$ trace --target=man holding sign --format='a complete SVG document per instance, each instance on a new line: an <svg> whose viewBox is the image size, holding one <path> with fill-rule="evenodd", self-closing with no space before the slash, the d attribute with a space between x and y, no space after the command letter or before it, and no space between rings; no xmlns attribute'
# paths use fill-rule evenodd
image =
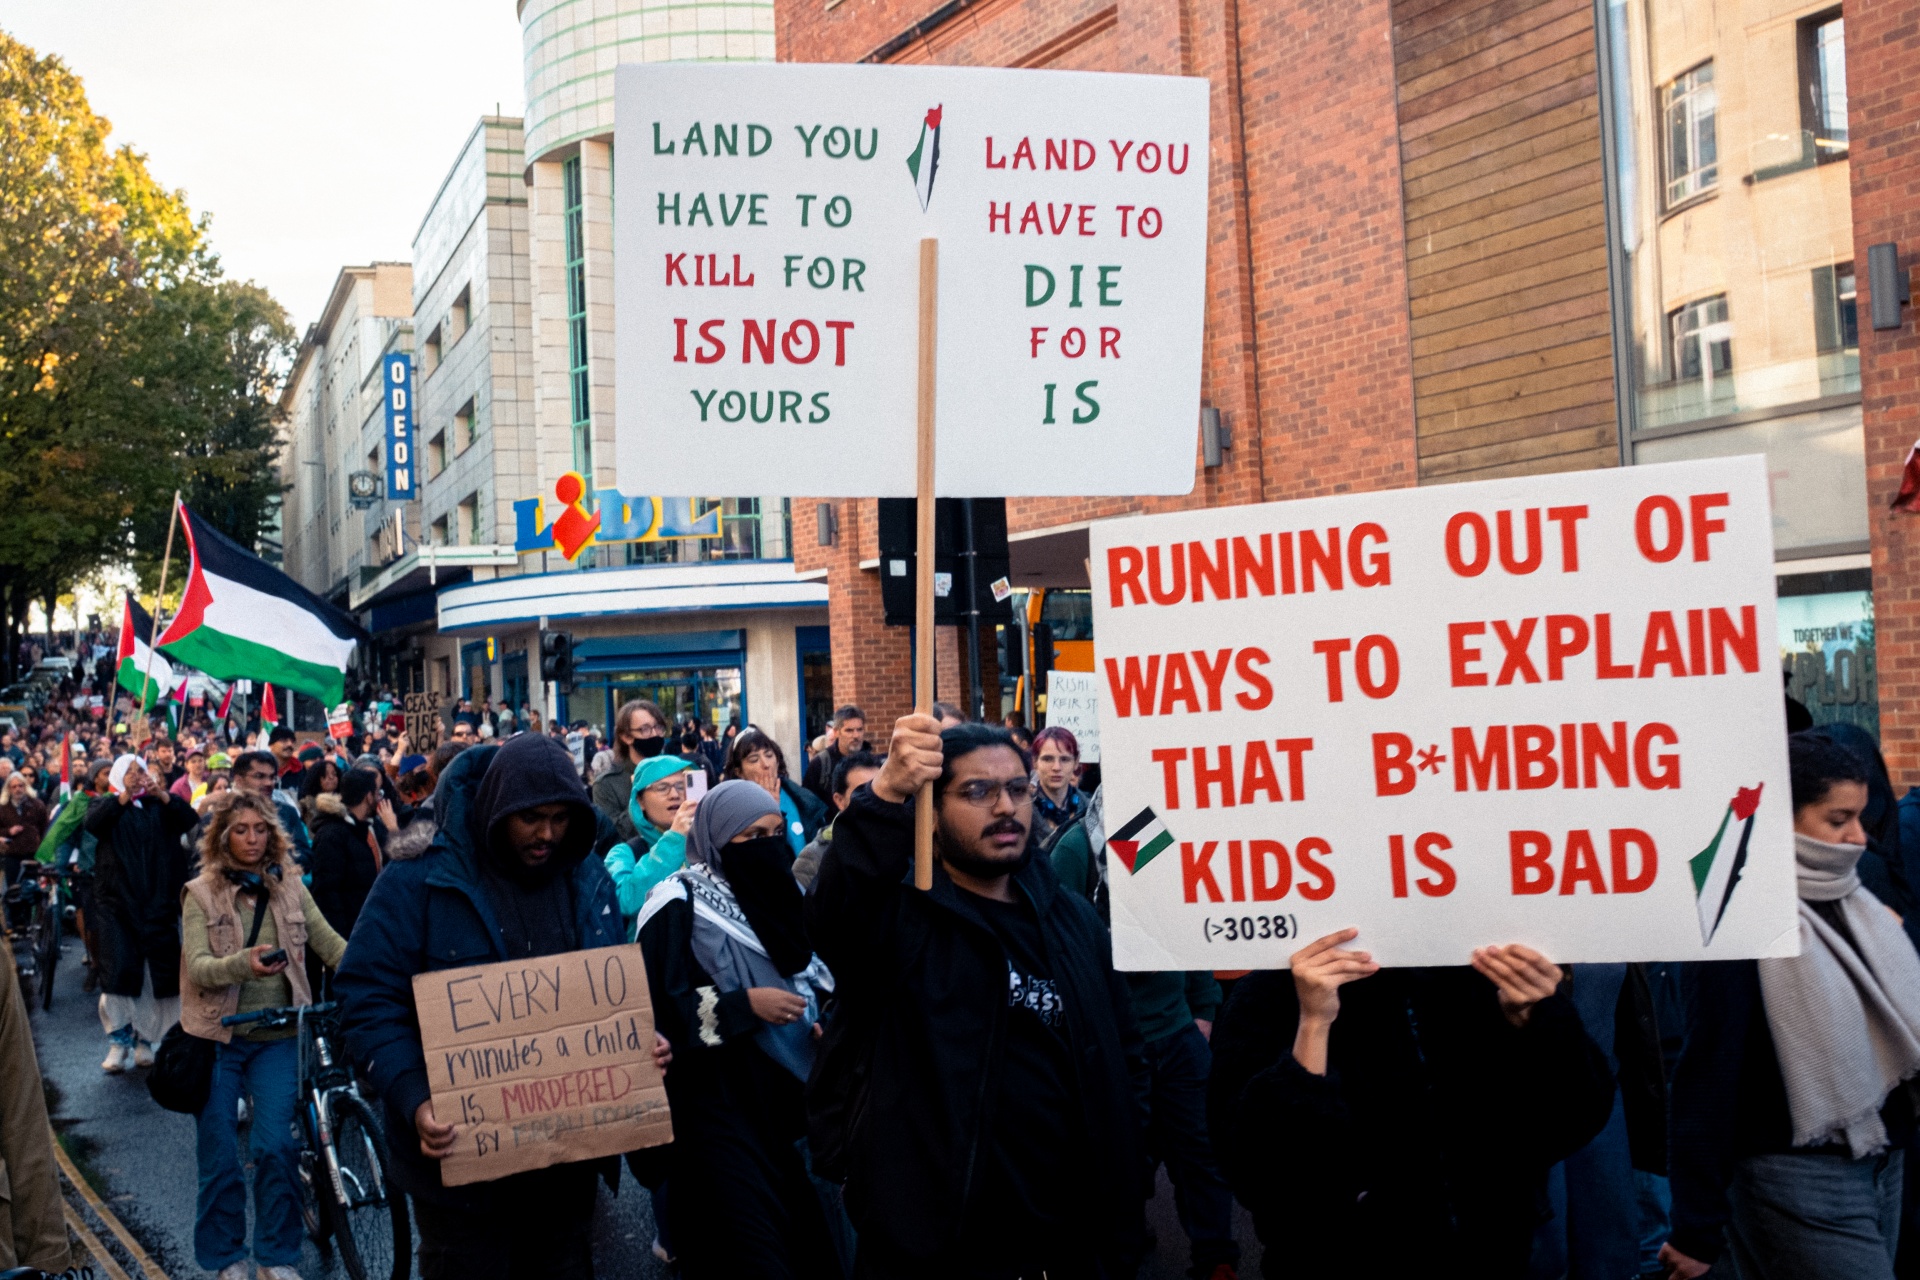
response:
<svg viewBox="0 0 1920 1280"><path fill-rule="evenodd" d="M523 1124L486 1154L523 1171L486 1182L451 1176L451 1156L472 1162L474 1117L442 1112L433 1101L444 1066L426 1055L415 978L427 973L618 946L625 939L614 887L599 859L590 856L595 830L591 800L563 745L530 733L497 748L476 746L457 757L442 777L436 794L439 831L428 855L391 865L374 884L337 980L346 1037L359 1069L386 1103L394 1179L414 1198L425 1280L526 1280L593 1276L589 1227L602 1161L573 1161L534 1126ZM500 999L450 1000L455 1028L483 1017L483 1007L551 1013L570 999L573 966L527 967L547 983L507 983ZM605 1049L570 1064L552 1035L544 1044L527 1035L474 1046L461 1061L495 1074L511 1073L538 1056L552 1057L556 1069L595 1067ZM528 1082L514 1094L523 1109L559 1088L582 1094L606 1084L583 1071ZM654 1065L663 1072L669 1056L665 1040L654 1038ZM529 1163L512 1163L522 1146L536 1150ZM434 1009L435 1023L447 1022L445 1009Z"/></svg>
<svg viewBox="0 0 1920 1280"><path fill-rule="evenodd" d="M815 1171L846 1179L847 1206L859 1235L861 1277L1125 1277L1137 1261L1149 1180L1139 1140L1144 1121L1145 1065L1126 990L1111 967L1106 933L1090 905L1064 890L1035 854L1029 762L1003 729L970 723L940 733L930 715L897 720L885 766L840 815L807 905L812 942L835 974L840 1005L808 1096ZM924 783L933 785L939 862L929 891L912 888L913 796Z"/></svg>

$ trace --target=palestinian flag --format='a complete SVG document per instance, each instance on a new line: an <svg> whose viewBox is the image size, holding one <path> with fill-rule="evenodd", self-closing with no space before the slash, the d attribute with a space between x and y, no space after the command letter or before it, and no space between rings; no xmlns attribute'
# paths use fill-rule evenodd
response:
<svg viewBox="0 0 1920 1280"><path fill-rule="evenodd" d="M1173 837L1150 806L1143 809L1116 832L1108 836L1107 847L1123 864L1130 875L1136 873L1150 861L1173 844Z"/></svg>
<svg viewBox="0 0 1920 1280"><path fill-rule="evenodd" d="M330 706L344 699L344 674L357 642L367 637L351 617L229 539L182 505L179 514L192 558L182 604L157 644L162 652L217 678L257 677L315 696Z"/></svg>
<svg viewBox="0 0 1920 1280"><path fill-rule="evenodd" d="M166 700L166 708L173 735L178 735L184 722L190 680L182 679Z"/></svg>
<svg viewBox="0 0 1920 1280"><path fill-rule="evenodd" d="M117 684L139 698L144 690L150 703L166 695L176 680L174 668L166 658L152 652L153 618L129 593L124 593L117 654Z"/></svg>
<svg viewBox="0 0 1920 1280"><path fill-rule="evenodd" d="M1710 943L1725 913L1745 867L1754 820L1764 783L1751 788L1739 788L1723 814L1720 824L1709 846L1689 860L1696 895L1703 945ZM1730 824L1735 822L1741 823L1736 847L1730 853L1722 847Z"/></svg>
<svg viewBox="0 0 1920 1280"><path fill-rule="evenodd" d="M229 717L238 685L237 681L229 684L221 703L217 715L218 721L224 723Z"/></svg>
<svg viewBox="0 0 1920 1280"><path fill-rule="evenodd" d="M271 683L265 686L259 710L262 725L269 730L278 726L280 722L280 716Z"/></svg>
<svg viewBox="0 0 1920 1280"><path fill-rule="evenodd" d="M941 125L944 106L935 106L926 113L919 139L914 150L906 162L914 181L915 189L924 212L928 209L939 162Z"/></svg>
<svg viewBox="0 0 1920 1280"><path fill-rule="evenodd" d="M1900 486L1891 504L1893 510L1920 514L1920 441L1910 449L1904 463Z"/></svg>

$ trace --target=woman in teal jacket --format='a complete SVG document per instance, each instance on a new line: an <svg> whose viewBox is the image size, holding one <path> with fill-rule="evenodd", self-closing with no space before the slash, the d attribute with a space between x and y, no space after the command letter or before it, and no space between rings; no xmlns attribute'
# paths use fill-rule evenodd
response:
<svg viewBox="0 0 1920 1280"><path fill-rule="evenodd" d="M633 940L636 919L651 889L685 865L686 839L699 801L687 799L686 771L699 767L694 761L663 755L643 760L634 772L627 811L638 833L636 842L615 844L605 855L605 867L614 882L628 940Z"/></svg>

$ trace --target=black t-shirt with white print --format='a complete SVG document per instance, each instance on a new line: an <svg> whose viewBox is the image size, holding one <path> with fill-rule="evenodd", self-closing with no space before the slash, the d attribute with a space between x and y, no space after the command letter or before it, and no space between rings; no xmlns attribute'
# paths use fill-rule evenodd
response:
<svg viewBox="0 0 1920 1280"><path fill-rule="evenodd" d="M990 1102L990 1122L978 1154L963 1246L996 1263L1043 1263L1075 1248L1065 1237L1068 1224L1085 1220L1073 1196L1086 1182L1079 1158L1086 1149L1082 1112L1076 1100L1063 1001L1049 964L1032 904L1023 898L1011 904L968 895L973 905L999 938L1008 956L1008 1014L999 1092Z"/></svg>

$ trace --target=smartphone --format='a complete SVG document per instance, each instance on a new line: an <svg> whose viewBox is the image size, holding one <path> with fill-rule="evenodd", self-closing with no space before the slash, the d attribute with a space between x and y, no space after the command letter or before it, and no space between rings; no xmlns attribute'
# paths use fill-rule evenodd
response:
<svg viewBox="0 0 1920 1280"><path fill-rule="evenodd" d="M702 797L708 789L706 773L702 768L697 767L686 771L688 800L696 800Z"/></svg>
<svg viewBox="0 0 1920 1280"><path fill-rule="evenodd" d="M260 955L260 963L264 966L271 966L285 962L288 958L287 951L283 948L278 948Z"/></svg>

